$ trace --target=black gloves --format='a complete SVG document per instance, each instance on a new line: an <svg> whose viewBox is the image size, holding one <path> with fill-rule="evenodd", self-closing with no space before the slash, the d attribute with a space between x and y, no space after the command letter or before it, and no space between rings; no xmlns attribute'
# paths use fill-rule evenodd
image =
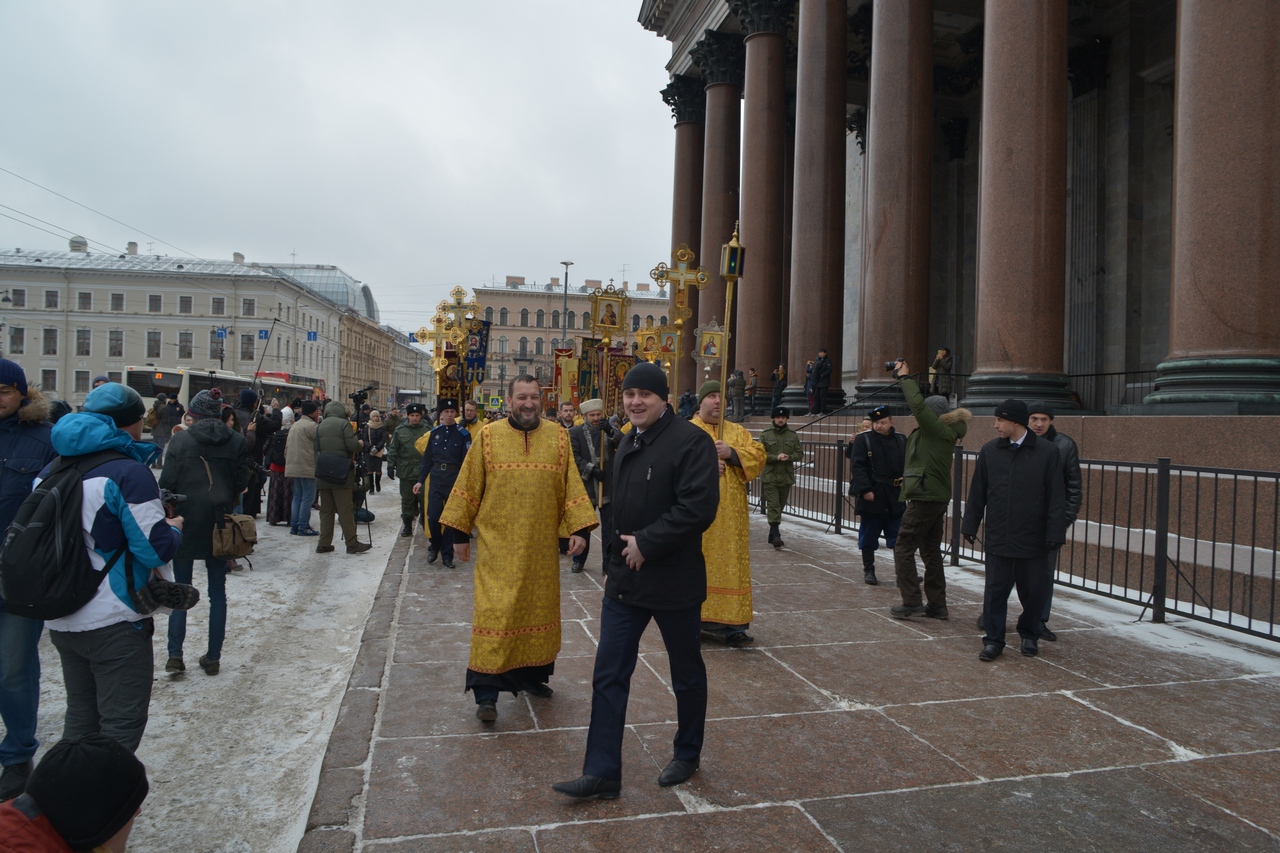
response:
<svg viewBox="0 0 1280 853"><path fill-rule="evenodd" d="M200 597L198 589L190 585L172 582L158 578L150 581L144 586L131 592L134 608L141 615L148 615L160 607L167 607L173 610L189 610L199 602Z"/></svg>
<svg viewBox="0 0 1280 853"><path fill-rule="evenodd" d="M975 545L976 541L976 537L974 535L966 534L962 534L967 543L971 546Z"/></svg>
<svg viewBox="0 0 1280 853"><path fill-rule="evenodd" d="M1046 546L1049 551L1056 551L1063 547L1064 542L1056 541L1047 541Z"/></svg>

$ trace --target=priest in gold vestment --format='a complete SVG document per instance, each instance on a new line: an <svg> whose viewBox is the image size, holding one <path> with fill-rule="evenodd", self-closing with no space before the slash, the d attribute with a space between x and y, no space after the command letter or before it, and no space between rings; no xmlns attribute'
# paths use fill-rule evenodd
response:
<svg viewBox="0 0 1280 853"><path fill-rule="evenodd" d="M511 418L484 426L468 452L439 522L465 534L476 528L479 534L474 579L474 606L466 689L474 692L478 719L489 724L497 718L496 701L501 690L544 697L553 693L547 684L561 645L559 537L570 537L569 555L583 551L586 537L598 524L575 462L568 432L539 418L540 390L535 378L523 375L512 380L508 393ZM470 559L470 543L457 543L454 552L463 561Z"/></svg>
<svg viewBox="0 0 1280 853"><path fill-rule="evenodd" d="M768 458L762 444L752 438L748 430L736 423L725 420L722 440L716 440L716 450L720 461L719 504L715 521L703 535L702 546L707 572L707 596L701 611L703 631L724 639L727 644L737 647L751 643L753 639L747 632L752 616L752 601L749 544L749 511L746 485L761 473ZM692 422L715 438L722 414L720 383L713 380L703 384L699 390L699 409Z"/></svg>

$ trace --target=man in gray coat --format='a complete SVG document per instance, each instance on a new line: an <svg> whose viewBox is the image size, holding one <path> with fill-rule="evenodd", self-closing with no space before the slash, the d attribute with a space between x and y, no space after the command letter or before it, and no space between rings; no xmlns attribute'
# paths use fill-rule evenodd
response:
<svg viewBox="0 0 1280 853"><path fill-rule="evenodd" d="M290 526L291 535L313 536L319 534L310 525L311 510L316 496L315 464L317 421L320 416L318 404L308 399L301 404L297 421L290 429L286 444L285 476L291 479L293 487Z"/></svg>
<svg viewBox="0 0 1280 853"><path fill-rule="evenodd" d="M320 511L321 527L316 553L333 552L334 516L337 515L348 554L357 554L370 550L371 544L358 541L354 514L353 493L355 486L354 456L362 449L362 444L355 435L342 404L331 400L325 407L323 420L319 424L316 431L317 487L320 497ZM340 482L327 480L320 476L320 455L346 456L349 462L345 479Z"/></svg>

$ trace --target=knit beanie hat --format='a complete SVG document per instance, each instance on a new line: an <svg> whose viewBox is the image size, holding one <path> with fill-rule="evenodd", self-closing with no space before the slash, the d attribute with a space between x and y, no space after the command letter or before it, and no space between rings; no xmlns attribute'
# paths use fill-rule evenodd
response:
<svg viewBox="0 0 1280 853"><path fill-rule="evenodd" d="M1028 426L1029 420L1029 413L1026 404L1020 400L1008 399L995 408L995 417L1014 422L1024 427Z"/></svg>
<svg viewBox="0 0 1280 853"><path fill-rule="evenodd" d="M83 407L84 411L108 415L119 428L127 427L143 419L146 413L146 408L139 393L133 389L119 383L106 383L93 390L87 395Z"/></svg>
<svg viewBox="0 0 1280 853"><path fill-rule="evenodd" d="M698 392L698 402L701 403L704 398L710 394L717 393L721 393L721 387L719 381L715 380L708 380L701 385Z"/></svg>
<svg viewBox="0 0 1280 853"><path fill-rule="evenodd" d="M91 733L55 744L32 771L26 786L26 793L34 799L55 830L73 850L89 850L106 842L131 820L150 790L145 767L134 755L112 738L101 733Z"/></svg>
<svg viewBox="0 0 1280 853"><path fill-rule="evenodd" d="M94 386L111 381L108 376L104 375L98 375L93 378L92 383Z"/></svg>
<svg viewBox="0 0 1280 853"><path fill-rule="evenodd" d="M28 392L28 384L22 367L15 362L0 357L0 385L7 385L16 389L25 397Z"/></svg>
<svg viewBox="0 0 1280 853"><path fill-rule="evenodd" d="M223 404L223 397L221 389L217 388L202 390L190 402L187 412L195 418L220 418Z"/></svg>
<svg viewBox="0 0 1280 853"><path fill-rule="evenodd" d="M377 410L369 412L368 422L370 426L379 427L383 425L383 419L381 413Z"/></svg>
<svg viewBox="0 0 1280 853"><path fill-rule="evenodd" d="M319 408L318 404L312 400L307 400L302 402L299 408L301 413L305 417L314 414Z"/></svg>
<svg viewBox="0 0 1280 853"><path fill-rule="evenodd" d="M934 395L925 399L925 405L929 407L935 415L941 416L950 410L950 403L948 398L940 395Z"/></svg>
<svg viewBox="0 0 1280 853"><path fill-rule="evenodd" d="M1028 405L1028 414L1040 413L1046 415L1051 421L1055 419L1055 414L1052 408L1046 403L1042 401L1036 401Z"/></svg>
<svg viewBox="0 0 1280 853"><path fill-rule="evenodd" d="M258 405L259 397L252 389L244 388L239 393L239 408L246 410L254 409Z"/></svg>
<svg viewBox="0 0 1280 853"><path fill-rule="evenodd" d="M647 362L642 362L631 368L624 377L622 390L633 388L652 392L665 400L669 393L669 388L665 373L658 365Z"/></svg>

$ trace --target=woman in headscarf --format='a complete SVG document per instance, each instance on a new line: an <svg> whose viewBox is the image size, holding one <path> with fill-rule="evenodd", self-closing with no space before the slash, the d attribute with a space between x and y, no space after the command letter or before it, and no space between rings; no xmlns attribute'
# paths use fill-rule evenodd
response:
<svg viewBox="0 0 1280 853"><path fill-rule="evenodd" d="M268 440L264 457L268 470L268 478L269 486L267 508L267 521L271 526L288 523L291 519L293 492L293 484L291 479L285 476L285 455L288 432L294 421L292 409L287 408L282 411L282 427L272 434Z"/></svg>
<svg viewBox="0 0 1280 853"><path fill-rule="evenodd" d="M366 473L366 491L380 492L384 458L388 435L380 412L376 410L370 412L361 437L364 443L364 466Z"/></svg>

